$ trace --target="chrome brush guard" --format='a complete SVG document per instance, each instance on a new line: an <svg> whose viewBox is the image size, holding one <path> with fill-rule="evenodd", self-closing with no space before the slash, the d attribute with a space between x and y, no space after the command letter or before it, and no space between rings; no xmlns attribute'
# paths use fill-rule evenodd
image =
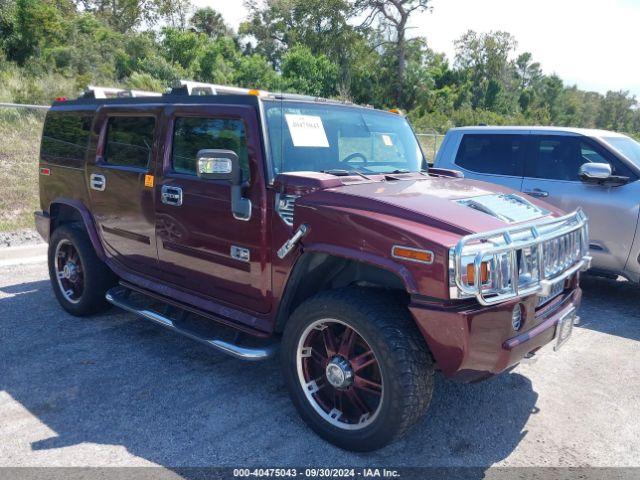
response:
<svg viewBox="0 0 640 480"><path fill-rule="evenodd" d="M492 305L508 300L535 294L544 298L552 292L554 285L564 281L575 273L590 268L591 258L588 254L588 224L586 215L579 209L568 215L556 218L550 218L498 230L465 236L451 249L449 258L450 290L451 298L469 298L475 296L481 305ZM483 271L490 278L483 283Z"/></svg>

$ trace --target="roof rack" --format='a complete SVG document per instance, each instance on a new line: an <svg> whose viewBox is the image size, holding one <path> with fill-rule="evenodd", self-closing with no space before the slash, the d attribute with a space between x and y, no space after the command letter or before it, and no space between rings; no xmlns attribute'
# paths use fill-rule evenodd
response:
<svg viewBox="0 0 640 480"><path fill-rule="evenodd" d="M268 93L263 91L216 84L207 83L185 80L180 80L178 85L174 86L169 92L169 94L176 95L189 95L193 96L204 95L264 95Z"/></svg>
<svg viewBox="0 0 640 480"><path fill-rule="evenodd" d="M231 86L185 80L180 80L171 88L167 89L165 96L177 95L184 96L225 95L248 95L279 100L296 100L330 104L353 105L351 101L342 101L307 95L291 93L277 93L255 89L250 89ZM156 92L138 90L96 86L90 85L79 98L82 99L105 99L122 98L145 97L158 97L164 95Z"/></svg>
<svg viewBox="0 0 640 480"><path fill-rule="evenodd" d="M185 80L180 80L178 84L169 90L166 94L173 95L187 95L191 96L206 95L251 95L281 100L298 100L338 104L352 105L352 102L328 99L309 95L290 93L278 93L261 90L244 88Z"/></svg>
<svg viewBox="0 0 640 480"><path fill-rule="evenodd" d="M143 97L152 97L161 96L161 94L156 92L138 90L107 87L104 87L89 85L80 98L106 99L111 98L120 98Z"/></svg>

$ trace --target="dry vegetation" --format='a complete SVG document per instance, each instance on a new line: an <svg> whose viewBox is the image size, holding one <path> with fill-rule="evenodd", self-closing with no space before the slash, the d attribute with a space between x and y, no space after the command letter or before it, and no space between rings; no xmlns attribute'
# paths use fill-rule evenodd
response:
<svg viewBox="0 0 640 480"><path fill-rule="evenodd" d="M0 231L11 231L27 227L33 227L33 213L38 207L38 159L43 116L45 111L26 111L0 107L0 188L2 193L0 197Z"/></svg>

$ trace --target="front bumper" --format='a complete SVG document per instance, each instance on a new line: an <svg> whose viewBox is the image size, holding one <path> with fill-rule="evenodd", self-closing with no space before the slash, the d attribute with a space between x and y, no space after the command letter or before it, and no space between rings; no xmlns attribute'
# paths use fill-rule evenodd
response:
<svg viewBox="0 0 640 480"><path fill-rule="evenodd" d="M582 295L577 274L568 279L563 292L545 305L538 307L538 295L533 295L523 299L516 299L493 306L481 306L476 303L466 307L439 307L416 298L412 299L410 310L416 321L440 370L447 376L462 382L478 381L497 374L515 365L527 355L534 352L555 338L557 322L569 311L579 307ZM524 309L523 324L518 332L514 331L511 322L512 310L517 303L522 303Z"/></svg>

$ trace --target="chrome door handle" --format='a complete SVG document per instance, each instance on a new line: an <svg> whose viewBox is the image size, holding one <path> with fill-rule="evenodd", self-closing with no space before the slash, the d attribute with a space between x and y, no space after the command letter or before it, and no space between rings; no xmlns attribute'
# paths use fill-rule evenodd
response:
<svg viewBox="0 0 640 480"><path fill-rule="evenodd" d="M100 191L104 191L106 187L106 179L103 175L94 173L90 175L90 187L95 190Z"/></svg>
<svg viewBox="0 0 640 480"><path fill-rule="evenodd" d="M163 185L161 189L161 199L162 203L173 206L181 206L183 199L183 193L181 188L173 186L167 185Z"/></svg>
<svg viewBox="0 0 640 480"><path fill-rule="evenodd" d="M548 197L549 193L540 189L536 188L535 188L531 190L525 190L524 193L531 196L541 198Z"/></svg>

